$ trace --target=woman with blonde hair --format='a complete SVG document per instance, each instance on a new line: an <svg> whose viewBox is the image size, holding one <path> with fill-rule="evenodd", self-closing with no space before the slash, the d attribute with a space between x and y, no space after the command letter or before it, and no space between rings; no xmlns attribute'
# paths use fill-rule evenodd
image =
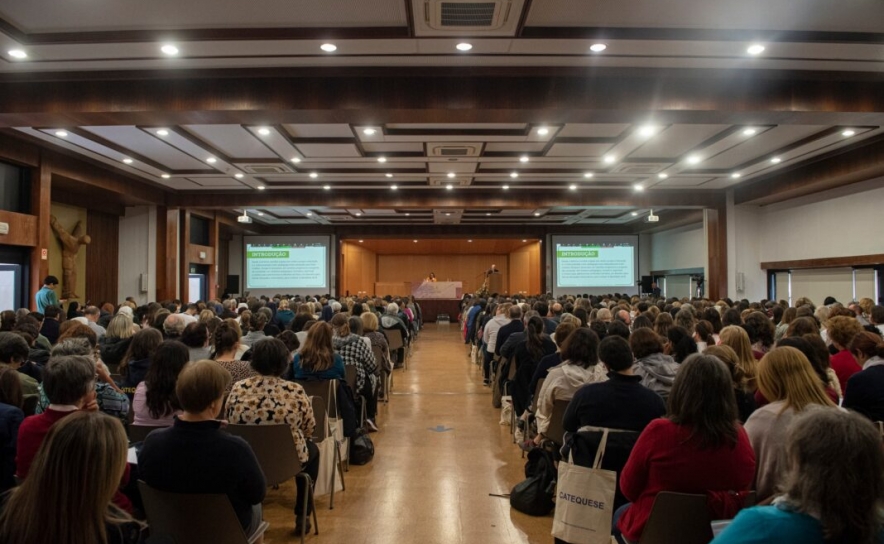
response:
<svg viewBox="0 0 884 544"><path fill-rule="evenodd" d="M734 350L739 360L738 368L740 380L745 380L747 391L754 392L757 388L756 381L756 377L758 362L754 356L748 334L742 327L731 325L722 329L719 335L720 341L720 345L725 345Z"/></svg>
<svg viewBox="0 0 884 544"><path fill-rule="evenodd" d="M128 442L124 428L119 420L97 412L79 410L52 425L30 469L28 477L6 497L0 516L0 541L19 544L134 544L142 541L142 525L111 503L126 469Z"/></svg>
<svg viewBox="0 0 884 544"><path fill-rule="evenodd" d="M131 342L134 331L132 318L125 313L119 313L112 319L107 328L106 334L99 339L100 351L102 361L107 365L116 373L117 368L122 362Z"/></svg>
<svg viewBox="0 0 884 544"><path fill-rule="evenodd" d="M757 407L752 392L748 390L747 380L744 374L740 369L740 360L736 353L731 347L724 345L713 345L706 349L702 354L713 356L724 363L728 368L731 373L740 421L745 423Z"/></svg>
<svg viewBox="0 0 884 544"><path fill-rule="evenodd" d="M299 353L295 355L292 365L292 374L295 380L311 379L322 380L336 379L345 380L345 372L344 361L340 354L335 353L332 341L332 327L326 322L316 322L309 330L307 336Z"/></svg>
<svg viewBox="0 0 884 544"><path fill-rule="evenodd" d="M654 323L654 331L662 338L667 338L669 329L675 324L671 314L667 312L662 312L656 316Z"/></svg>
<svg viewBox="0 0 884 544"><path fill-rule="evenodd" d="M747 421L745 427L756 455L757 465L755 484L758 502L774 496L778 479L789 464L785 454L785 437L788 428L795 416L811 406L836 407L827 395L820 380L808 359L801 351L792 347L777 347L766 354L759 364L757 381L759 390L771 403L756 410Z"/></svg>

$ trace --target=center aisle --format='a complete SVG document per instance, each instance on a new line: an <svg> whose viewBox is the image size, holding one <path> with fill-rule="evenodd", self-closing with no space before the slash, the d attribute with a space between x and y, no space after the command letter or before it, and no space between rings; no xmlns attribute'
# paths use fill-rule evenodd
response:
<svg viewBox="0 0 884 544"><path fill-rule="evenodd" d="M510 510L508 499L488 496L507 492L524 477L524 461L517 446L512 443L509 427L498 425L499 411L492 408L490 388L483 387L481 369L469 361L457 325L438 326L429 323L422 331L407 370L396 370L390 404L379 406L378 424L380 432L371 434L376 449L374 460L366 466L353 466L345 474L346 491L336 493L334 510L328 510L328 496L317 499L320 536L308 535L308 542L367 544L398 542L425 544L551 543L552 517L535 518ZM271 525L264 542L274 544L300 541L292 535L294 487L290 482L277 490L268 490L264 516Z"/></svg>

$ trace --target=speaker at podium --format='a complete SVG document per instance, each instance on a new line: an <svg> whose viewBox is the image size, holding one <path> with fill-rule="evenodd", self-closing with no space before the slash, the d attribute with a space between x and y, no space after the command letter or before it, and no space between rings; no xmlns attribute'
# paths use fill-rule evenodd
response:
<svg viewBox="0 0 884 544"><path fill-rule="evenodd" d="M503 274L499 273L494 273L489 275L488 282L488 292L492 294L496 293L500 294L505 292L504 285L504 281Z"/></svg>

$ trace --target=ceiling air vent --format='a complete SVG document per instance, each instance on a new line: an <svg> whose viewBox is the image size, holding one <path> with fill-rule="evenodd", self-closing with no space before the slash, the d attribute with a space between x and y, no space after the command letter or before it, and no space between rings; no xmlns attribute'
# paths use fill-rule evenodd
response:
<svg viewBox="0 0 884 544"><path fill-rule="evenodd" d="M238 166L246 173L258 175L265 175L288 174L293 173L293 170L284 164L274 164L260 163L258 164L243 164Z"/></svg>
<svg viewBox="0 0 884 544"><path fill-rule="evenodd" d="M481 154L482 143L469 143L447 142L445 143L427 143L428 156L433 157L477 157Z"/></svg>
<svg viewBox="0 0 884 544"><path fill-rule="evenodd" d="M611 170L612 173L638 175L646 175L655 174L662 171L670 165L657 163L620 163Z"/></svg>
<svg viewBox="0 0 884 544"><path fill-rule="evenodd" d="M495 12L498 8L499 4L495 2L473 2L467 3L443 2L441 5L441 27L489 27L493 25L495 18Z"/></svg>
<svg viewBox="0 0 884 544"><path fill-rule="evenodd" d="M464 32L469 32L471 37L492 36L515 36L521 14L526 0L412 0L415 33L416 37L441 36L462 37Z"/></svg>

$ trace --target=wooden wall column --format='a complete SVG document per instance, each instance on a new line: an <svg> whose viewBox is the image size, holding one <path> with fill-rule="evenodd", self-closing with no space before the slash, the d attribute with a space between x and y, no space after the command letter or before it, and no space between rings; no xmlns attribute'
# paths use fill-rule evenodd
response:
<svg viewBox="0 0 884 544"><path fill-rule="evenodd" d="M163 206L157 206L157 247L156 270L156 301L172 300L178 297L178 289L177 280L179 256L178 235L180 220L180 209Z"/></svg>
<svg viewBox="0 0 884 544"><path fill-rule="evenodd" d="M220 285L219 276L219 238L220 224L218 220L218 213L216 210L212 215L209 225L209 243L212 249L211 256L212 262L209 266L209 272L207 280L208 284L207 293L207 300L211 300L219 297L218 286Z"/></svg>
<svg viewBox="0 0 884 544"><path fill-rule="evenodd" d="M35 168L32 183L31 206L31 212L37 219L37 227L36 246L31 250L30 267L30 295L29 299L32 309L36 311L35 294L42 287L44 278L48 275L48 257L43 259L43 250L48 251L50 236L49 217L51 213L51 165L46 153L41 152L39 165Z"/></svg>
<svg viewBox="0 0 884 544"><path fill-rule="evenodd" d="M726 209L723 205L715 208L708 208L704 210L704 223L707 245L708 276L705 280L706 285L705 296L711 300L717 300L727 295L727 242Z"/></svg>
<svg viewBox="0 0 884 544"><path fill-rule="evenodd" d="M189 209L182 209L180 215L180 240L179 265L180 269L179 274L179 292L178 297L182 302L182 304L186 304L189 299L190 248L191 216Z"/></svg>

